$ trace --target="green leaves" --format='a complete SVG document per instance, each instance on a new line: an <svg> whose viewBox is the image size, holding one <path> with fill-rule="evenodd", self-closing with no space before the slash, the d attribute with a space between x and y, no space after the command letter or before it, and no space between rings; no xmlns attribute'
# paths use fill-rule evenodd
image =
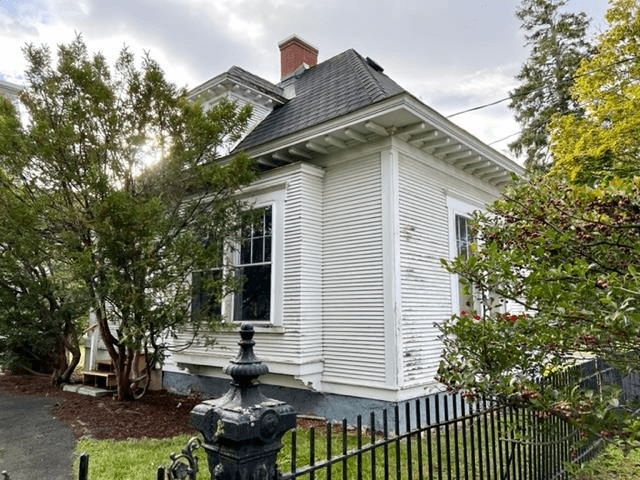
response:
<svg viewBox="0 0 640 480"><path fill-rule="evenodd" d="M597 181L608 180L617 177L623 178L635 175L639 172L638 159L640 140L640 125L637 112L640 107L640 85L636 82L640 72L640 64L637 59L640 52L640 5L634 0L616 0L611 2L606 16L609 28L598 37L594 54L583 60L576 72L576 79L571 92L584 110L584 116L556 115L550 125L552 150L556 162L555 171L565 175L575 182L592 184Z"/></svg>
<svg viewBox="0 0 640 480"><path fill-rule="evenodd" d="M582 107L574 98L570 90L576 70L590 48L586 35L588 21L584 13L572 13L560 11L567 2L562 0L523 0L516 13L521 21L527 43L532 48L528 60L522 67L516 78L523 83L511 93L510 107L514 110L516 119L522 127L520 135L509 147L517 156L524 155L525 166L532 171L546 169L550 162L548 147L549 143L548 123L554 114L563 115L572 114L579 118L582 114Z"/></svg>
<svg viewBox="0 0 640 480"><path fill-rule="evenodd" d="M544 389L535 382L552 372L563 372L582 359L596 356L623 372L640 367L640 287L637 266L640 262L640 180L636 178L592 187L567 183L558 177L549 175L513 185L485 213L477 214L474 220L479 239L474 260L458 258L445 264L449 270L467 280L481 306L480 311L457 314L441 326L445 345L439 379L451 388L467 390L474 395L487 395L511 402L528 404L543 414L564 415L583 428L618 435L626 431L630 418L627 410L616 406L618 392L613 390L595 395L568 388Z"/></svg>
<svg viewBox="0 0 640 480"><path fill-rule="evenodd" d="M238 108L234 103L223 101L207 111L188 101L187 93L167 81L159 65L146 55L139 64L129 50L123 49L113 69L101 54L91 54L79 35L72 43L58 47L56 65L48 47L26 46L25 52L29 66L26 76L28 82L23 97L30 121L23 131L9 105L0 105L0 156L7 167L1 171L0 196L24 206L32 221L23 223L0 212L0 227L3 220L21 225L38 249L23 252L29 266L40 269L53 279L63 278L81 292L83 315L93 307L118 376L120 396L129 397L128 377L134 350L152 349L160 357L164 347L157 339L190 325L198 332L201 323L192 321L190 276L193 269L210 269L221 265L221 248L212 247L233 241L242 223L242 205L234 196L238 189L256 178L252 162L243 153L220 164L218 159L228 143L237 140L247 125L251 108ZM220 292L235 287L235 280L224 277L215 286ZM212 329L219 327L219 317L204 319ZM15 263L20 245L16 243L11 254ZM203 232L215 241L203 244ZM22 210L14 207L11 214L17 216ZM17 275L9 280L16 284Z"/></svg>
<svg viewBox="0 0 640 480"><path fill-rule="evenodd" d="M66 381L75 365L72 361L70 365L64 349L72 350L79 357L78 343L79 333L85 322L88 309L86 298L71 274L65 260L59 258L59 245L51 240L51 229L45 218L50 205L45 196L33 188L33 181L29 178L33 173L27 166L28 141L13 107L3 101L0 111L0 306L0 361L7 368L43 368L54 373L54 380Z"/></svg>

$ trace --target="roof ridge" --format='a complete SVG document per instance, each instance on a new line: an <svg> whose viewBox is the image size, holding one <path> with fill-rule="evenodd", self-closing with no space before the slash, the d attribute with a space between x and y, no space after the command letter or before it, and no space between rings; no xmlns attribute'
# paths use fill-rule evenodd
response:
<svg viewBox="0 0 640 480"><path fill-rule="evenodd" d="M363 74L358 76L358 78L363 86L369 97L372 101L376 101L376 96L372 94L372 90L376 87L379 86L375 80L372 73L368 67L364 58L360 53L354 50L354 51L359 62L358 64L359 70L361 70Z"/></svg>
<svg viewBox="0 0 640 480"><path fill-rule="evenodd" d="M373 102L383 99L389 93L381 81L381 76L389 81L393 81L380 70L376 70L363 55L362 55L353 48L349 50L353 50L359 61L359 67L364 75L360 75L359 78L369 97ZM398 85L403 90L405 89Z"/></svg>

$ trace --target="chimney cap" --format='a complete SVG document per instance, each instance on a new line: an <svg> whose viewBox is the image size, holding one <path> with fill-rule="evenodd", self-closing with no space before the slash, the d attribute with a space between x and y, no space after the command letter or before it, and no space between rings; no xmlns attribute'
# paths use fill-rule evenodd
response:
<svg viewBox="0 0 640 480"><path fill-rule="evenodd" d="M306 46L315 51L316 55L319 51L319 49L315 46L301 37L300 35L294 33L294 34L290 35L284 39L279 42L278 41L278 46L280 49L288 43L294 40L299 40L297 41L306 45Z"/></svg>

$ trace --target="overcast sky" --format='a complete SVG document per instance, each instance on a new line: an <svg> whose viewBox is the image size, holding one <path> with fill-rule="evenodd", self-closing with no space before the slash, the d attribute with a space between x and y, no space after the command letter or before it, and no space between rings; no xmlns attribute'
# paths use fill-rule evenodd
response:
<svg viewBox="0 0 640 480"><path fill-rule="evenodd" d="M517 84L513 78L528 55L514 12L520 0L119 0L0 0L0 79L20 84L25 65L21 49L26 43L55 45L72 41L76 33L82 33L91 51L100 50L112 59L125 44L138 56L147 50L161 65L169 78L180 86L193 87L236 65L275 83L280 80L278 41L296 33L319 49L319 62L350 48L373 59L385 69L385 73L424 102L445 116L506 97ZM507 153L506 144L514 138L495 143L519 130L504 102L496 106L457 116L452 120L498 150ZM603 30L607 0L569 0L566 9L585 11L592 18L594 32Z"/></svg>

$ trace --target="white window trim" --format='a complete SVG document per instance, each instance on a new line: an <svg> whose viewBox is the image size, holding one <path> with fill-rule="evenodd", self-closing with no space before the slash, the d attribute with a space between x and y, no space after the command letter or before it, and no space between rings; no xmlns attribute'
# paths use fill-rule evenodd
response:
<svg viewBox="0 0 640 480"><path fill-rule="evenodd" d="M475 211L482 210L483 206L478 203L458 197L454 196L448 193L446 199L448 214L449 250L449 259L453 261L457 256L456 225L456 216L463 216L469 219ZM459 300L459 275L452 273L450 283L451 301L452 313L458 314L463 310Z"/></svg>
<svg viewBox="0 0 640 480"><path fill-rule="evenodd" d="M247 208L261 208L270 206L272 210L272 239L270 312L269 321L252 321L253 326L282 327L283 315L282 309L283 299L282 286L284 282L284 207L286 192L286 184L280 183L278 187L261 189L255 193L242 196L242 201L246 203ZM224 298L221 306L222 316L225 322L232 323L239 323L233 319L234 298L232 294ZM237 251L228 256L229 260L235 260L239 252L239 248Z"/></svg>

